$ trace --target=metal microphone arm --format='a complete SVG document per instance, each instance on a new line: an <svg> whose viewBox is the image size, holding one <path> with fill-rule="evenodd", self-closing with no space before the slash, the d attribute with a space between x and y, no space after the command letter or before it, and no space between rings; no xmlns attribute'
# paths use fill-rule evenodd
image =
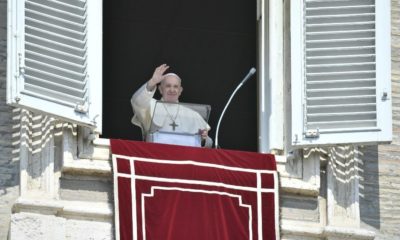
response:
<svg viewBox="0 0 400 240"><path fill-rule="evenodd" d="M218 137L220 124L225 112L231 101L236 93L241 87L251 76L255 74L256 70L254 67L252 68L251 68L249 72L236 88L231 95L222 112L217 124L215 140L215 148L219 148L218 141Z"/></svg>

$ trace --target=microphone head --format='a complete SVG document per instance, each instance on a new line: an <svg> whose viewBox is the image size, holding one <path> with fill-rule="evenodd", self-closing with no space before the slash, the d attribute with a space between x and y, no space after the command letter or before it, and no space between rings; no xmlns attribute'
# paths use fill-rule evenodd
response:
<svg viewBox="0 0 400 240"><path fill-rule="evenodd" d="M252 67L249 72L252 76L256 71L257 70L253 67Z"/></svg>

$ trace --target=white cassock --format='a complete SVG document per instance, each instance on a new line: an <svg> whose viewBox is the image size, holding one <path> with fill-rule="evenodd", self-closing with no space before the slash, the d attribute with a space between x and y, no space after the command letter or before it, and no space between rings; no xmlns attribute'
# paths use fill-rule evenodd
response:
<svg viewBox="0 0 400 240"><path fill-rule="evenodd" d="M156 131L174 132L179 133L194 134L198 134L200 130L206 129L210 131L210 127L199 113L189 108L179 104L171 104L159 102L153 98L155 93L155 89L152 91L148 91L146 87L147 83L146 83L134 93L131 99L131 104L133 108L134 114L131 122L135 125L141 127L143 136L147 136L148 133L152 133ZM208 137L205 143L205 147L211 147L213 142L212 139ZM157 113L153 116L156 105L157 105Z"/></svg>

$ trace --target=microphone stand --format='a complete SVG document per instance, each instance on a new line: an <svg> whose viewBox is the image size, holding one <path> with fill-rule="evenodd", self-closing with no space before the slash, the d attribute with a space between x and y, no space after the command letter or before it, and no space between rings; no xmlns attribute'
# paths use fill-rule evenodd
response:
<svg viewBox="0 0 400 240"><path fill-rule="evenodd" d="M220 124L225 112L231 101L236 93L242 86L251 76L255 74L256 70L254 67L252 68L251 68L249 72L236 88L232 94L231 95L222 112L217 124L215 140L215 148L219 148L218 139L219 130Z"/></svg>

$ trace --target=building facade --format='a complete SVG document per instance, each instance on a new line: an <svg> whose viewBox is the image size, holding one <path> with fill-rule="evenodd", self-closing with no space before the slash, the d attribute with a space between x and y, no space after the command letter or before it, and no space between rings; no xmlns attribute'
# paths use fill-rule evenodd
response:
<svg viewBox="0 0 400 240"><path fill-rule="evenodd" d="M97 138L86 128L50 117L6 105L7 45L7 0L0 0L0 179L0 239L114 239L113 218L113 197L111 165L108 140ZM398 213L400 213L400 175L397 170L400 166L400 4L400 0L392 0L391 5L392 103L393 139L391 144L363 146L339 145L331 147L307 148L298 151L290 158L277 155L278 169L280 173L280 230L282 239L400 239L400 231ZM289 36L289 14L285 14L284 36ZM284 1L283 7L285 12L289 12L290 2Z"/></svg>

